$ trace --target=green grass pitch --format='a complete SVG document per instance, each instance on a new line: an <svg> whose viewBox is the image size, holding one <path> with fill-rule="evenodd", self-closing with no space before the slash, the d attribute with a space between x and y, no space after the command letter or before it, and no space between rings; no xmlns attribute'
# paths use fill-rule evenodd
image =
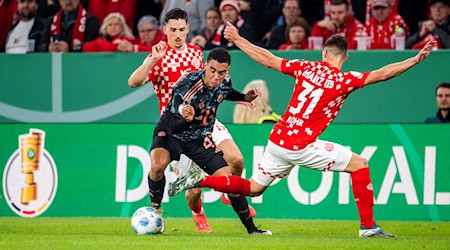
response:
<svg viewBox="0 0 450 250"><path fill-rule="evenodd" d="M264 228L272 230L274 236L248 235L238 219L210 219L210 224L213 229L213 233L196 233L192 218L165 218L166 230L165 234L137 236L132 231L129 218L51 218L45 217L29 219L23 218L0 217L0 249L149 249L293 249L450 249L450 222L406 222L384 221L378 223L388 232L397 234L398 238L376 238L364 239L358 238L358 221L317 220L259 219L255 220Z"/></svg>

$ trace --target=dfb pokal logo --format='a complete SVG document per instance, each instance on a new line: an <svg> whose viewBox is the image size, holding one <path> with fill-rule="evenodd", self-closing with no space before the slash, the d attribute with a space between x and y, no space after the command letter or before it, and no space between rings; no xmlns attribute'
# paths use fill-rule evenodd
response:
<svg viewBox="0 0 450 250"><path fill-rule="evenodd" d="M19 135L19 148L10 157L5 167L3 178L3 187L5 199L12 210L18 215L24 217L37 217L47 210L54 198L56 193L58 180L56 166L52 157L44 148L45 132L38 129L30 129L30 134Z"/></svg>

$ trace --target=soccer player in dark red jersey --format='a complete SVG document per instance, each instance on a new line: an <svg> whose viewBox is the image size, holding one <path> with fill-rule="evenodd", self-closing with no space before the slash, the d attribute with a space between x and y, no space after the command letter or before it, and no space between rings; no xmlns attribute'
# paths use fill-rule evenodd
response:
<svg viewBox="0 0 450 250"><path fill-rule="evenodd" d="M189 26L187 22L188 17L185 11L177 8L169 11L166 15L163 30L167 37L167 41L162 41L152 47L152 52L136 70L131 75L128 81L129 86L134 88L142 85L147 82L151 82L159 101L160 114L163 114L172 95L172 89L175 85L181 76L185 75L190 72L204 68L203 62L204 58L201 48L186 42L186 38L189 31ZM243 170L243 158L242 154L224 125L216 120L212 136L214 142L220 150L224 152L224 157L228 164L233 169L232 174L240 176ZM185 194L198 232L211 232L212 230L208 222L202 206L201 193L201 189L192 189ZM148 177L150 193L150 198L153 206L161 212L161 204L164 191L165 182L164 169L155 169L156 164L152 156L151 169ZM179 176L185 175L193 163L190 159L182 155L179 161L171 163ZM253 208L249 206L244 197L230 197L231 204L234 208L244 200L248 207L249 212L254 216L255 212Z"/></svg>
<svg viewBox="0 0 450 250"><path fill-rule="evenodd" d="M254 60L262 65L289 75L295 79L295 87L289 104L285 113L273 128L258 171L254 173L249 181L236 176L190 176L173 184L168 191L171 196L182 190L193 187L210 187L218 191L251 196L260 196L275 179L287 176L292 168L297 165L321 171L337 171L351 173L352 187L360 218L359 237L374 237L379 236L396 237L383 231L375 222L373 216L374 195L367 160L339 144L318 139L320 135L328 126L337 115L346 98L352 91L370 84L388 80L403 73L428 57L435 41L429 41L417 55L401 62L390 64L373 71L361 73L353 71L342 73L341 68L348 58L347 49L347 41L341 36L333 36L326 41L322 54L322 61L311 62L306 60L288 60L275 56L267 50L252 44L240 36L234 26L228 23L224 36Z"/></svg>

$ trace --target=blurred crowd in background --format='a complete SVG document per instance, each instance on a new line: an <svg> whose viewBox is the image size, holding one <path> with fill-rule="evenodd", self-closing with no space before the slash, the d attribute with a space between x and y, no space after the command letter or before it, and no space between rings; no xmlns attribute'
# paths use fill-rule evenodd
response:
<svg viewBox="0 0 450 250"><path fill-rule="evenodd" d="M189 31L187 41L208 50L218 46L230 49L238 49L223 37L224 25L228 21L237 27L241 35L254 43L269 49L280 50L296 50L321 49L326 39L335 34L343 35L349 43L349 49L365 50L374 49L420 49L428 40L433 39L437 41L435 49L450 49L449 26L449 0L282 0L117 0L0 0L0 51L8 53L52 52L140 52L151 51L152 46L165 38L163 30L165 12L173 8L182 8L188 13Z"/></svg>

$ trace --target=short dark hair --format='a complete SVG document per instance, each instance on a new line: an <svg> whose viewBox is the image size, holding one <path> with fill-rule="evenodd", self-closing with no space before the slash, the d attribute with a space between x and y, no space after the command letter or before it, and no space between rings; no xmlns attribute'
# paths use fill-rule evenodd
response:
<svg viewBox="0 0 450 250"><path fill-rule="evenodd" d="M230 66L231 62L231 57L227 50L225 48L221 47L216 47L210 51L207 58L207 62L209 62L211 60L215 60L220 63L228 63Z"/></svg>
<svg viewBox="0 0 450 250"><path fill-rule="evenodd" d="M174 19L172 20L177 20L182 19L188 22L188 17L187 12L179 8L174 8L167 12L164 19L164 25L166 25L167 24L169 20Z"/></svg>
<svg viewBox="0 0 450 250"><path fill-rule="evenodd" d="M348 44L346 39L343 36L339 35L333 35L333 36L326 40L325 45L324 43L324 48L328 48L331 49L334 55L339 55L343 56L346 55L347 51Z"/></svg>
<svg viewBox="0 0 450 250"><path fill-rule="evenodd" d="M437 90L440 88L446 88L450 89L450 83L446 82L442 82L444 83L441 83L436 87L435 92L437 95Z"/></svg>
<svg viewBox="0 0 450 250"><path fill-rule="evenodd" d="M349 4L347 0L332 0L331 3L331 5L340 5L345 4L346 8L349 9Z"/></svg>

